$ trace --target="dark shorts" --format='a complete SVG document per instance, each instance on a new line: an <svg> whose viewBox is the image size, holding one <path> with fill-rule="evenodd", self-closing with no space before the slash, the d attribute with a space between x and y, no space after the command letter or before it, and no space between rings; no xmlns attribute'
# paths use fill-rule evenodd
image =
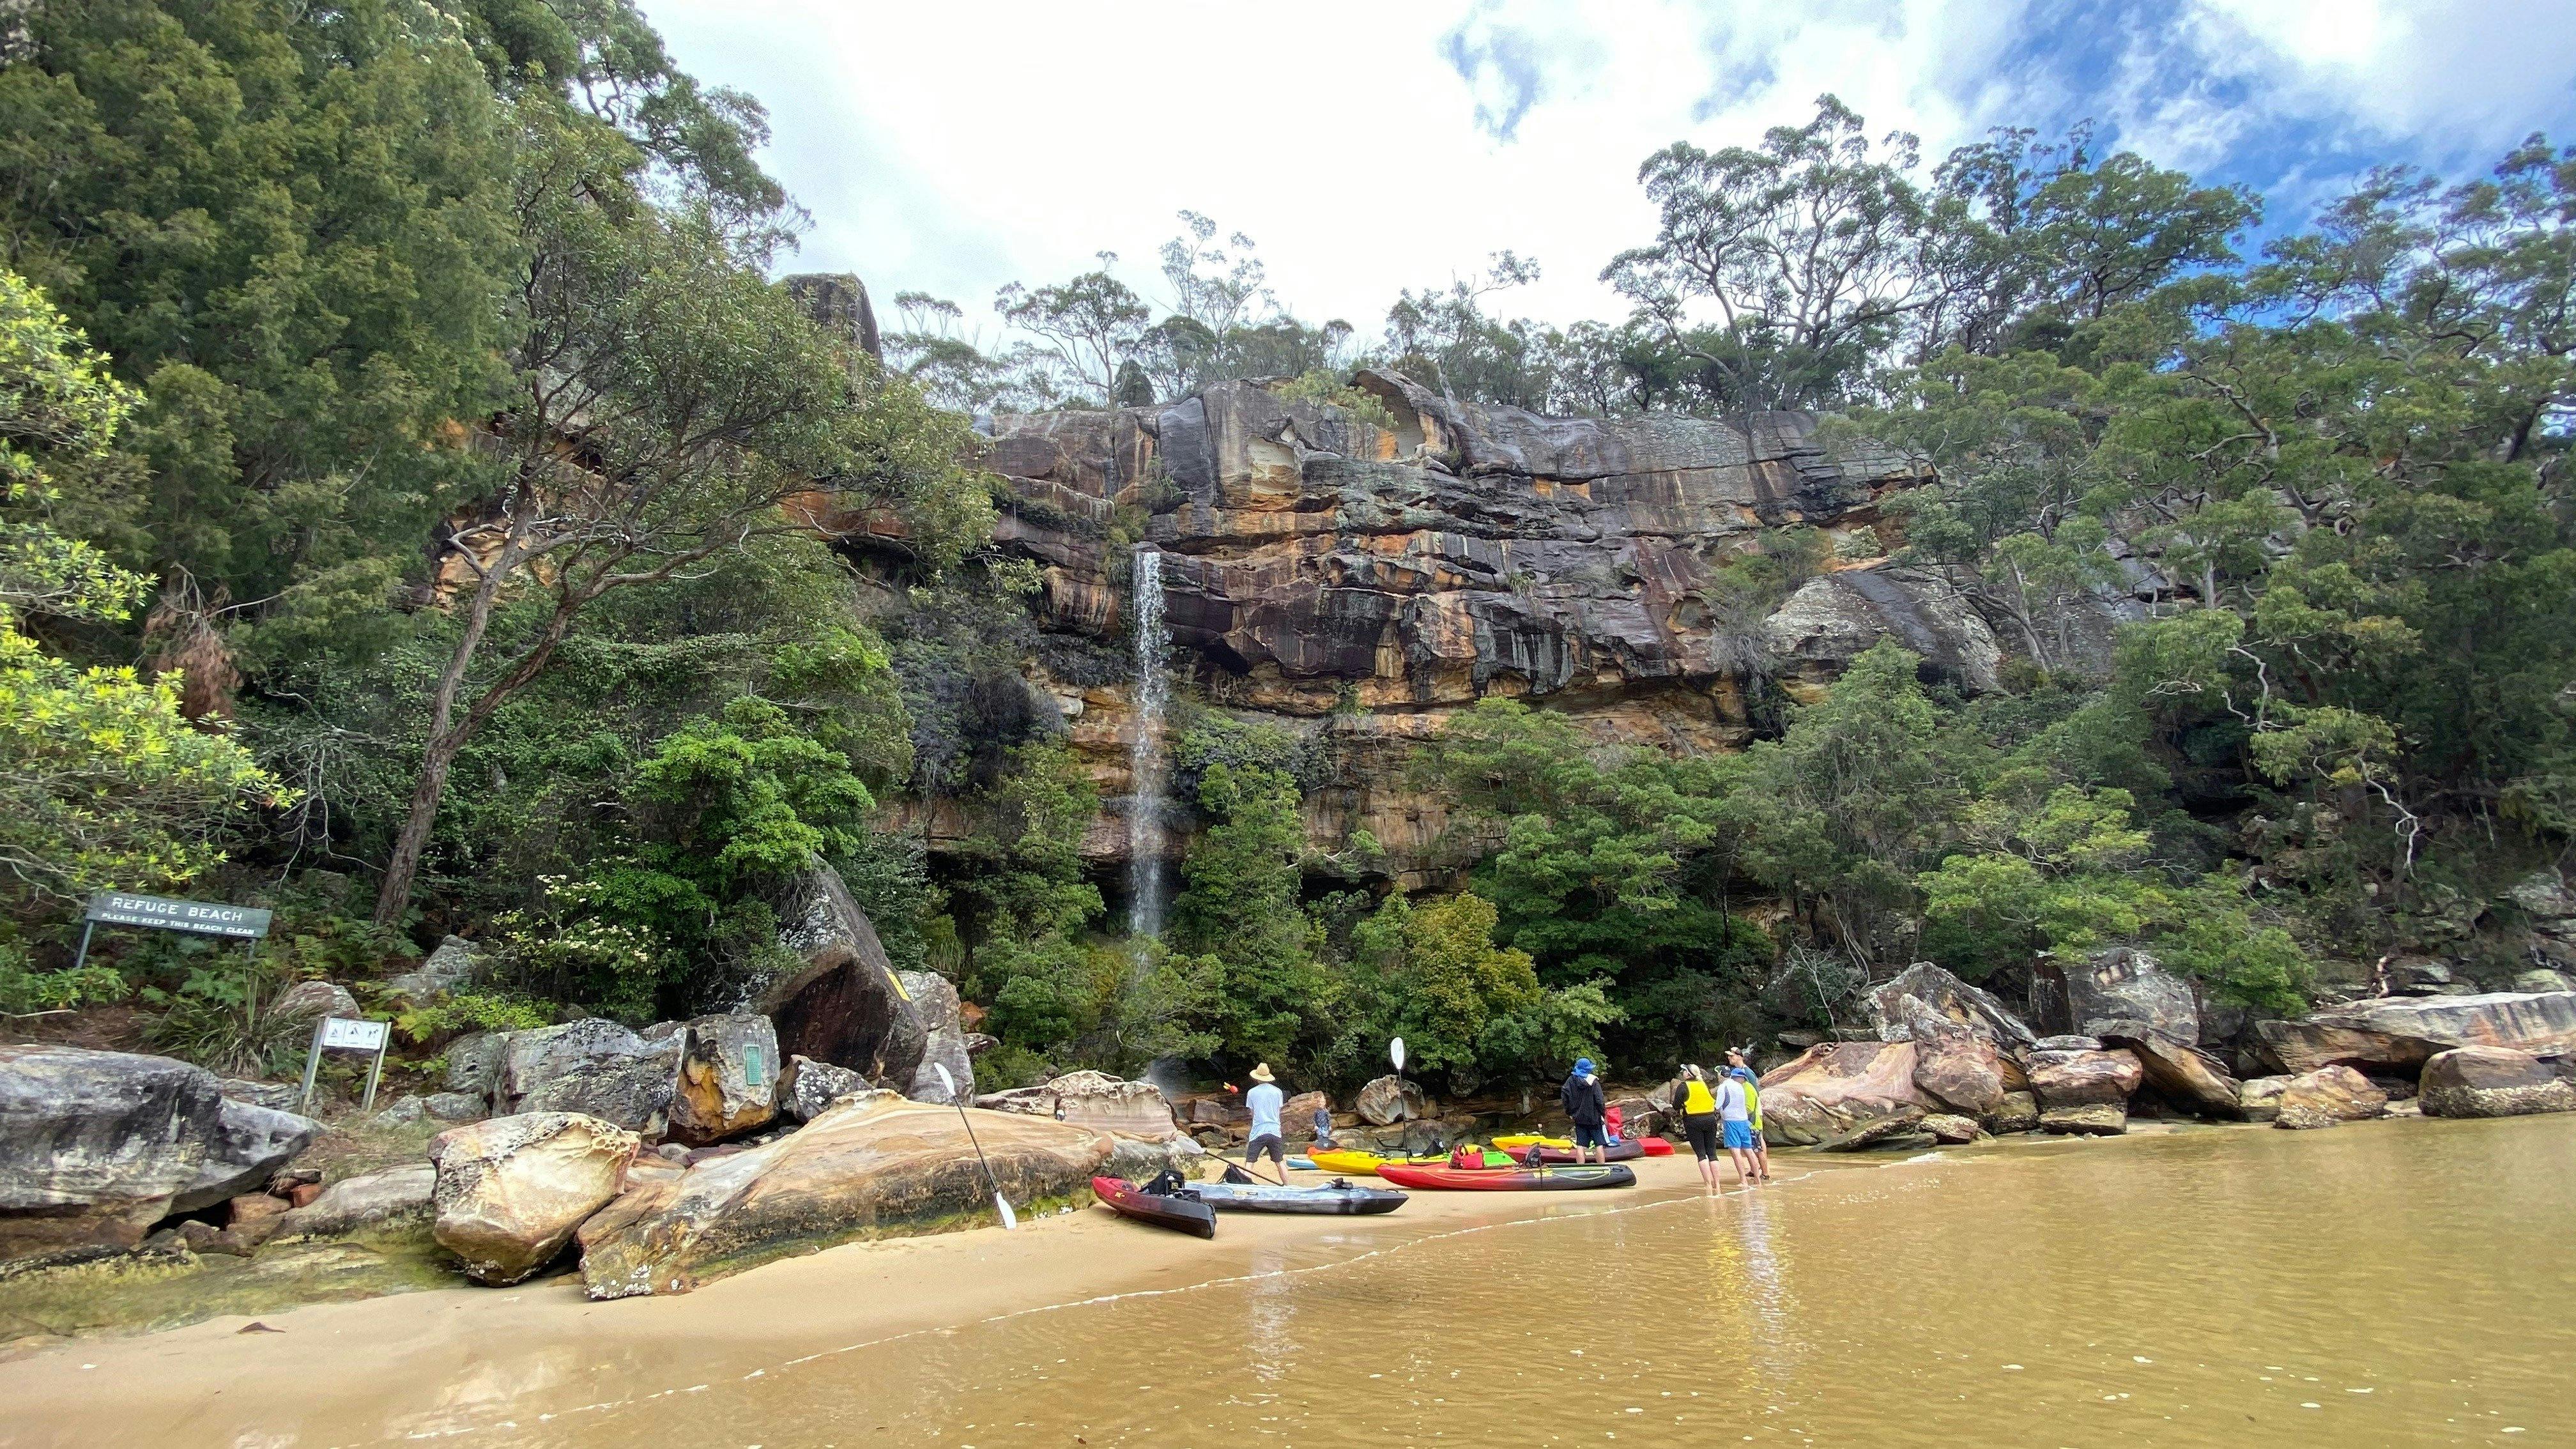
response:
<svg viewBox="0 0 2576 1449"><path fill-rule="evenodd" d="M1712 1161L1718 1156L1718 1122L1714 1114L1686 1114L1683 1119L1685 1136L1695 1157L1703 1161Z"/></svg>
<svg viewBox="0 0 2576 1449"><path fill-rule="evenodd" d="M1251 1139L1247 1144L1243 1160L1248 1164L1257 1162L1265 1155L1284 1164L1284 1145L1280 1136L1268 1134Z"/></svg>
<svg viewBox="0 0 2576 1449"><path fill-rule="evenodd" d="M1606 1148L1607 1143L1605 1124L1597 1123L1588 1124L1578 1122L1573 1125L1572 1137L1577 1149L1592 1148Z"/></svg>

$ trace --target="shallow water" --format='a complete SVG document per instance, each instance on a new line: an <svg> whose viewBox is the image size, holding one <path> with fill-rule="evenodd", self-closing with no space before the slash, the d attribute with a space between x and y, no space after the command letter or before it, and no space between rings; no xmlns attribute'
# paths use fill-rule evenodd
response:
<svg viewBox="0 0 2576 1449"><path fill-rule="evenodd" d="M1613 1444L2334 1446L2576 1443L2576 1236L2576 1119L2533 1118L2491 1123L2385 1123L2308 1133L2212 1129L2108 1142L2020 1143L1881 1165L1782 1158L1811 1179L1717 1201L1660 1194L1405 1242L1397 1217L1261 1248L1242 1279L1041 1311L817 1356L612 1404L475 1426L511 1443L812 1446ZM1387 1250L1352 1260L1324 1260L1373 1233Z"/></svg>

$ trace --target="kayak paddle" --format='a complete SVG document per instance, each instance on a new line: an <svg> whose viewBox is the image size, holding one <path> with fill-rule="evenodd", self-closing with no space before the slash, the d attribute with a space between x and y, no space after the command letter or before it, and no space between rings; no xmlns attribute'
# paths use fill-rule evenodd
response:
<svg viewBox="0 0 2576 1449"><path fill-rule="evenodd" d="M1017 1225L1016 1214L999 1186L998 1182L973 1133L962 1097L951 1074L943 1064L933 1063L933 1067L960 1113L961 1121L992 1189L994 1200L1006 1230L1015 1230Z"/></svg>

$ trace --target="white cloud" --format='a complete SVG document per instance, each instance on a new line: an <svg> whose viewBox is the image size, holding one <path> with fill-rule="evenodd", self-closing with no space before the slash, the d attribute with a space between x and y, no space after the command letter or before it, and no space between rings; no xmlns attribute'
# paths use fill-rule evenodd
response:
<svg viewBox="0 0 2576 1449"><path fill-rule="evenodd" d="M913 288L952 297L977 318L1003 281L1061 279L1113 249L1130 284L1153 284L1152 253L1188 207L1257 239L1279 293L1312 321L1340 315L1372 335L1395 290L1473 273L1502 248L1540 259L1548 275L1510 305L1558 320L1619 310L1593 277L1611 254L1650 236L1654 218L1632 180L1639 160L1677 137L1722 146L1806 117L1817 93L1835 91L1881 130L1919 131L1928 156L2041 109L2103 116L2165 163L2209 168L2293 117L2398 137L2427 155L2481 155L2567 111L2576 0L2401 5L2394 0L2193 0L2193 9L2092 7L2127 27L2131 58L2095 95L2019 44L2050 11L2023 0L1625 1L1614 8L1511 0L1444 6L1312 0L1289 14L1267 6L843 3L839 0L643 0L685 67L760 96L774 118L773 166L817 220L793 267L858 271L881 296ZM2253 98L2221 105L2226 81L2260 76Z"/></svg>

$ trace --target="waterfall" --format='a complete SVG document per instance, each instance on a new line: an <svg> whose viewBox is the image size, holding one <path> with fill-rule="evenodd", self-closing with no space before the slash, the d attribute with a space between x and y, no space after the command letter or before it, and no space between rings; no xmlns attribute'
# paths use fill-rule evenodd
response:
<svg viewBox="0 0 2576 1449"><path fill-rule="evenodd" d="M1158 938L1163 928L1167 889L1162 862L1166 775L1161 742L1168 694L1165 664L1169 643L1159 549L1144 544L1132 556L1135 665L1135 730L1130 749L1131 791L1128 818L1129 934L1139 940Z"/></svg>

